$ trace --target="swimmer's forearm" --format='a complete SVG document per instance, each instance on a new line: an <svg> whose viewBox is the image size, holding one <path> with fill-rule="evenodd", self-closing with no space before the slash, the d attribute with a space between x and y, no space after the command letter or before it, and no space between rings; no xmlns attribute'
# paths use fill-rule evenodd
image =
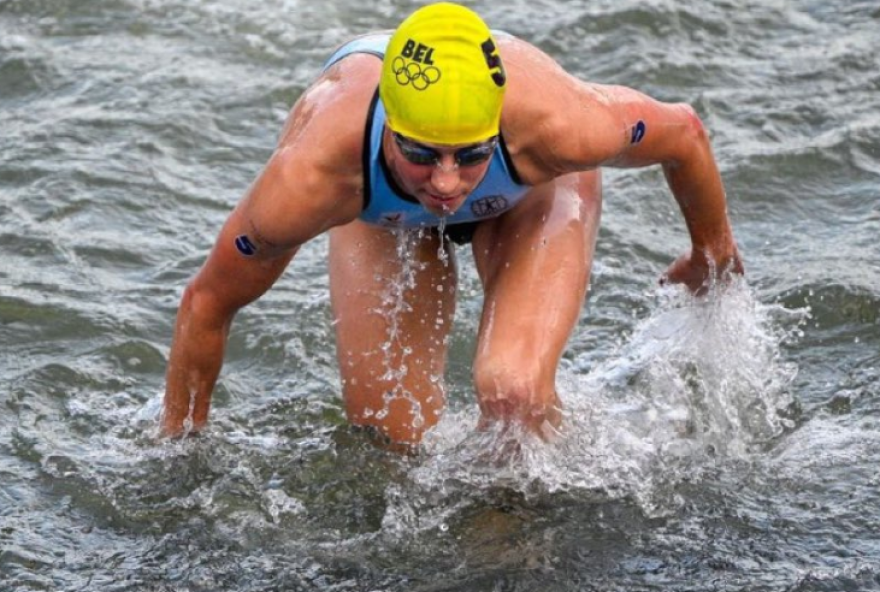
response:
<svg viewBox="0 0 880 592"><path fill-rule="evenodd" d="M681 209L691 238L693 249L710 257L719 265L723 265L736 255L736 246L727 212L727 205L723 184L706 134L701 125L692 132L696 135L685 157L678 162L664 164L664 171L671 190Z"/></svg>
<svg viewBox="0 0 880 592"><path fill-rule="evenodd" d="M178 315L173 343L166 376L166 389L161 424L162 434L174 437L201 430L207 422L213 389L222 366L227 336L231 318L224 322L212 317L205 317L194 310L192 293L188 290L184 295Z"/></svg>

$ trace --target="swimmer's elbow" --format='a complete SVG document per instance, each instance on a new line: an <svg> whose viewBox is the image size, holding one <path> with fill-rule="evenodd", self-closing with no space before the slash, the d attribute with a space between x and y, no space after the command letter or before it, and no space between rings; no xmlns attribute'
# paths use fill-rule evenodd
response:
<svg viewBox="0 0 880 592"><path fill-rule="evenodd" d="M223 290L209 285L197 276L185 288L181 301L180 310L178 314L198 323L206 328L219 329L226 327L234 316L241 306L225 296Z"/></svg>
<svg viewBox="0 0 880 592"><path fill-rule="evenodd" d="M665 167L674 169L696 160L701 161L707 158L712 159L709 132L699 115L691 105L683 103L678 103L671 106L677 111L678 126L679 130L670 146L668 156L661 162Z"/></svg>
<svg viewBox="0 0 880 592"><path fill-rule="evenodd" d="M675 106L681 110L684 123L684 135L694 141L700 143L709 143L709 138L708 131L694 107L689 104L684 103L680 103Z"/></svg>

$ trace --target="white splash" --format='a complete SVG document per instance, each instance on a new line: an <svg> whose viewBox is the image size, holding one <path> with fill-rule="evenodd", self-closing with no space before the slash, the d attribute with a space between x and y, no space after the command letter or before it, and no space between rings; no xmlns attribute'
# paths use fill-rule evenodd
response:
<svg viewBox="0 0 880 592"><path fill-rule="evenodd" d="M781 349L787 340L797 337L808 312L759 303L743 280L696 299L679 288L660 288L656 307L610 359L584 374L574 363L563 367L557 380L567 413L561 437L550 445L515 429L496 428L486 432L476 432L477 414L476 407L448 414L425 440L426 459L411 471L412 480L428 499L459 493L451 498L478 498L491 488L507 487L528 496L557 492L597 495L603 499L623 497L633 498L648 515L661 515L675 506L673 485L696 477L722 459L744 459L774 442L790 424L785 415L793 403L789 388L796 374L796 365L785 360ZM386 527L391 528L415 508L401 508L390 498ZM422 525L440 524L451 507L426 510L425 502L409 502L436 516L433 520L422 520Z"/></svg>

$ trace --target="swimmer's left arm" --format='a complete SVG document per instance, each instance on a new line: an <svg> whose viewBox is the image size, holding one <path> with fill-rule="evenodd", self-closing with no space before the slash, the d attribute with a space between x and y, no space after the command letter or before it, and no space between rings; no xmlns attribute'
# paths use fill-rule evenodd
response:
<svg viewBox="0 0 880 592"><path fill-rule="evenodd" d="M622 167L639 167L660 165L685 220L692 242L692 252L680 258L666 271L665 280L675 283L684 283L694 291L699 291L710 277L722 277L729 273L743 274L743 268L729 220L724 187L705 127L692 107L679 103L663 103L630 88L580 84L576 100L579 106L576 112L588 114L567 145L566 161L569 168L580 170L601 166Z"/></svg>
<svg viewBox="0 0 880 592"><path fill-rule="evenodd" d="M662 166L668 184L683 214L692 242L692 253L678 259L668 270L665 279L672 282L684 283L694 291L701 289L704 281L710 277L722 277L730 273L742 274L744 270L730 224L724 187L712 149L708 132L696 112L690 105L661 103L631 90L617 91L625 96L634 95L634 100L621 100L622 136L623 149L609 164L613 166L643 166L657 163Z"/></svg>
<svg viewBox="0 0 880 592"><path fill-rule="evenodd" d="M693 109L685 104L662 103L630 88L587 83L567 73L549 56L533 46L514 39L502 43L509 82L502 119L505 140L517 170L525 184L536 185L568 173L595 169L603 166L624 167L662 166L669 186L684 216L693 246L692 253L673 264L665 275L669 281L686 283L691 289L698 290L715 268L716 275L730 270L741 274L742 266L728 218L724 188L705 128Z"/></svg>

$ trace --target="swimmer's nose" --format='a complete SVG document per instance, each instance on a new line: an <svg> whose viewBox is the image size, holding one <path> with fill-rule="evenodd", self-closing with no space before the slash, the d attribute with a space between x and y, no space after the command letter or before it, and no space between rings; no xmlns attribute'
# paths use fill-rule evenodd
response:
<svg viewBox="0 0 880 592"><path fill-rule="evenodd" d="M431 176L431 184L441 193L451 192L455 190L460 180L459 165L455 162L454 155L443 155L435 166Z"/></svg>

